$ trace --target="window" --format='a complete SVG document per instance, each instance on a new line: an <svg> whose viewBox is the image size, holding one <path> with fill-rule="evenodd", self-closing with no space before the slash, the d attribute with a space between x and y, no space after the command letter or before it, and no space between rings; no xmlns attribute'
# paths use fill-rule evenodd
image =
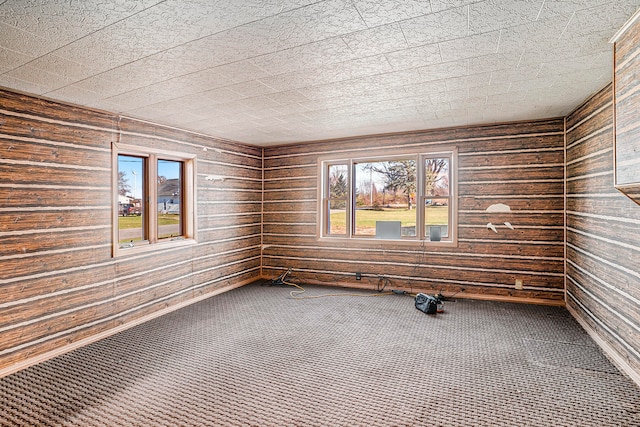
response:
<svg viewBox="0 0 640 427"><path fill-rule="evenodd" d="M114 255L152 249L159 244L182 244L186 241L193 241L195 234L194 205L194 196L193 192L195 156L182 154L147 150L136 147L114 145L113 153L117 192L116 209L117 218L114 222Z"/></svg>
<svg viewBox="0 0 640 427"><path fill-rule="evenodd" d="M379 237L380 226L379 222L399 221L401 225L400 230L401 236L416 236L416 212L414 200L416 189L416 160L409 158L399 158L394 160L376 161L353 161L353 181L355 185L355 216L353 232L354 236L370 236Z"/></svg>
<svg viewBox="0 0 640 427"><path fill-rule="evenodd" d="M450 189L451 178L450 174L451 156L424 156L424 190L423 194L424 220L424 235L431 241L438 241L449 238L449 232L451 221L451 209L452 203Z"/></svg>
<svg viewBox="0 0 640 427"><path fill-rule="evenodd" d="M328 164L327 167L328 190L327 199L328 212L326 234L331 235L346 235L347 215L348 193L347 181L348 179L348 164Z"/></svg>
<svg viewBox="0 0 640 427"><path fill-rule="evenodd" d="M369 158L354 158L322 161L322 229L321 237L366 238L455 243L455 185L453 172L455 159L455 150L445 152L431 153L415 153Z"/></svg>

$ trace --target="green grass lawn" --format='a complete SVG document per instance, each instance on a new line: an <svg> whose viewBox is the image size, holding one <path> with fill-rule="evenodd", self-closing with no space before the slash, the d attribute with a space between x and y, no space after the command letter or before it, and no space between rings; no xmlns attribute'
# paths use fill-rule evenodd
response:
<svg viewBox="0 0 640 427"><path fill-rule="evenodd" d="M401 221L403 227L416 227L416 209L409 210L405 209L386 208L382 210L356 210L356 229L358 234L375 234L376 221ZM426 225L440 225L448 223L448 206L425 207ZM330 217L332 234L339 234L344 233L346 228L345 217L345 211L332 211Z"/></svg>
<svg viewBox="0 0 640 427"><path fill-rule="evenodd" d="M124 217L119 217L119 229L138 228L142 228L142 216L128 216ZM179 224L179 215L175 214L159 214L158 217L158 225L163 226L161 225Z"/></svg>

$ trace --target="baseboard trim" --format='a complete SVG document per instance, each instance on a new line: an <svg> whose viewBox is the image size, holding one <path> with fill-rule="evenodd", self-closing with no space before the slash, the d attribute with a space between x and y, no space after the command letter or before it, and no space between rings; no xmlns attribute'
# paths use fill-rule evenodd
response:
<svg viewBox="0 0 640 427"><path fill-rule="evenodd" d="M563 298L558 300L539 298L532 298L509 296L491 294L465 293L454 294L456 299L468 299L517 303L565 307L565 302ZM337 287L375 291L370 284L363 285L355 284L351 282L334 282L330 283L310 279L303 282L301 286L305 284L325 286L333 286ZM413 289L413 293L418 292L429 294L435 294L441 291L437 289L419 288L421 289ZM267 277L263 275L260 279L265 280L270 280L274 277ZM408 291L410 290L400 287L395 289ZM448 297L447 292L443 296ZM564 294L561 296L564 298Z"/></svg>
<svg viewBox="0 0 640 427"><path fill-rule="evenodd" d="M50 351L24 360L9 366L0 370L0 378L45 361L108 337L161 316L214 296L240 287L256 281L259 278L251 278L234 284L225 286L208 293L198 296L194 298L163 309L110 329Z"/></svg>
<svg viewBox="0 0 640 427"><path fill-rule="evenodd" d="M566 308L572 316L581 326L604 352L608 359L622 372L630 378L640 388L640 373L633 369L627 362L624 357L600 336L583 318L579 316L577 311L568 304Z"/></svg>

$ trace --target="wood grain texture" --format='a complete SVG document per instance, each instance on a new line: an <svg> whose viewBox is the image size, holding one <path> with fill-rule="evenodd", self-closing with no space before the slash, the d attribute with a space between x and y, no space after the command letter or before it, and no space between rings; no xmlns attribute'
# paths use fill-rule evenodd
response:
<svg viewBox="0 0 640 427"><path fill-rule="evenodd" d="M638 377L640 371L640 206L615 190L613 180L613 131L611 125L613 121L613 88L609 84L568 116L567 149L567 304L583 324L587 326L615 353L613 359L624 361L623 369Z"/></svg>
<svg viewBox="0 0 640 427"><path fill-rule="evenodd" d="M327 283L333 278L342 285L365 286L354 279L357 272L388 277L392 287L410 286L414 290L440 289L447 293L459 292L458 296L477 295L557 300L563 298L564 274L564 122L561 118L543 121L525 122L362 137L265 148L264 234L263 269L266 278L291 266L300 282ZM411 150L420 153L456 146L459 151L459 229L459 246L452 248L387 243L377 244L371 241L318 239L318 160L332 156L355 157L369 155L372 149ZM486 214L486 207L501 202L511 206L513 212L508 215ZM487 223L495 220L497 225L509 220L515 226L513 231L503 225L497 234L487 228ZM525 289L516 291L514 285L516 277L524 279Z"/></svg>
<svg viewBox="0 0 640 427"><path fill-rule="evenodd" d="M54 355L56 351L131 323L238 283L244 283L259 277L262 185L262 149L210 138L169 128L0 90L0 201L0 236L2 243L0 256L0 372L9 372L12 366L27 366L42 355ZM111 146L113 142L174 152L195 154L197 158L197 215L201 224L196 245L164 249L112 258L112 191ZM224 182L206 179L209 174L226 176Z"/></svg>

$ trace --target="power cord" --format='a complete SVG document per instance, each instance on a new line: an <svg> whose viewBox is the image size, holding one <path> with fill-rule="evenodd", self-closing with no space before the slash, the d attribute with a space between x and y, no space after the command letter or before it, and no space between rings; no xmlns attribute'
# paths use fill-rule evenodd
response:
<svg viewBox="0 0 640 427"><path fill-rule="evenodd" d="M415 298L417 294L403 290L398 290L384 291L387 286L391 284L391 280L384 275L378 275L378 282L376 287L377 293L373 294L347 293L330 293L318 295L300 296L302 294L307 291L302 286L287 280L287 276L289 276L294 269L290 268L275 278L271 280L270 286L284 285L296 288L289 293L291 299L301 300L302 299L311 299L328 297L343 296L370 297L393 295L408 295ZM449 296L444 296L441 290L433 296L435 299L441 303L448 300L464 290L463 288Z"/></svg>
<svg viewBox="0 0 640 427"><path fill-rule="evenodd" d="M291 299L301 300L302 299L311 299L328 297L341 296L371 297L373 297L397 294L397 292L387 291L388 292L383 292L385 286L390 283L389 279L383 276L379 276L381 281L382 281L384 277L384 281L382 288L378 287L378 293L372 294L346 293L330 293L318 295L298 296L307 291L303 287L286 279L288 275L292 272L292 268L289 269L276 278L271 280L271 285L285 285L294 287L295 289L290 291L289 295Z"/></svg>
<svg viewBox="0 0 640 427"><path fill-rule="evenodd" d="M379 292L383 292L386 286L390 284L390 281L386 276L382 275L378 275L377 291Z"/></svg>

